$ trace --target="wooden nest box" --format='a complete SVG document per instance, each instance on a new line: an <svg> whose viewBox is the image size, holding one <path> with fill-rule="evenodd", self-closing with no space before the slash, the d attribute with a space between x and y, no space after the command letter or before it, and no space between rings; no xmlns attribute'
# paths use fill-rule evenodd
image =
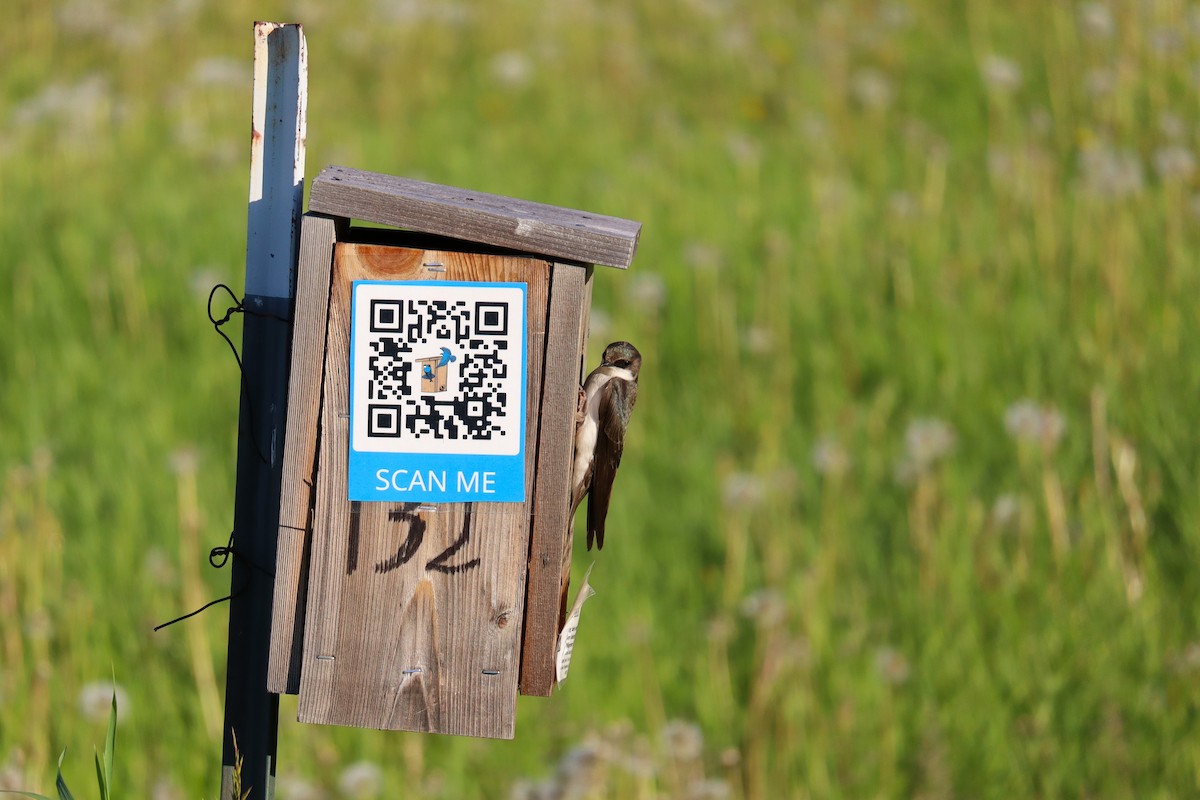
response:
<svg viewBox="0 0 1200 800"><path fill-rule="evenodd" d="M512 739L517 693L549 696L554 682L563 564L569 564L570 482L578 391L584 373L593 264L627 269L638 243L640 223L340 167L329 167L314 180L301 234L281 492L268 691L298 694L299 721ZM392 229L353 227L350 220L387 225Z"/></svg>

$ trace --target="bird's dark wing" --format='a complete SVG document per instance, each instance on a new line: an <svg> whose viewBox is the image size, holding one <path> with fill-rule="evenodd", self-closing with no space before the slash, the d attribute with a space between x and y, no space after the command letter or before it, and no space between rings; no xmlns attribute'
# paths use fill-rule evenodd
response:
<svg viewBox="0 0 1200 800"><path fill-rule="evenodd" d="M588 533L587 547L590 551L594 541L598 550L603 548L605 522L616 472L621 460L629 415L636 399L637 383L614 378L606 383L600 393L598 414L599 428L588 505L587 523Z"/></svg>

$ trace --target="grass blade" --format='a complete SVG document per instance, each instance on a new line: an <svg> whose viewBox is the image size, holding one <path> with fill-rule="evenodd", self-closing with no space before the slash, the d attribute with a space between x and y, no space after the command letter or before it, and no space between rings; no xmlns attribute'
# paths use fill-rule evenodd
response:
<svg viewBox="0 0 1200 800"><path fill-rule="evenodd" d="M56 789L59 796L59 800L74 800L73 796L66 784L62 774L62 763L65 757L66 749L64 749L60 755L58 762L58 767L56 779Z"/></svg>
<svg viewBox="0 0 1200 800"><path fill-rule="evenodd" d="M111 779L113 772L115 749L115 739L117 719L117 703L115 673L113 682L114 688L103 755L103 774L104 778L102 792L102 800L109 800L111 793ZM100 764L98 761L98 769Z"/></svg>
<svg viewBox="0 0 1200 800"><path fill-rule="evenodd" d="M95 763L100 800L109 800L108 783L99 751L95 752Z"/></svg>

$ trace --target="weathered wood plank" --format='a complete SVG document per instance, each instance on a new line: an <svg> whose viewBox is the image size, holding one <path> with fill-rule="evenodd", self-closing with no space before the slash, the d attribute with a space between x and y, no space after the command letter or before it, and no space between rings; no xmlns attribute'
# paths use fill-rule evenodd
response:
<svg viewBox="0 0 1200 800"><path fill-rule="evenodd" d="M317 439L323 375L326 327L333 249L340 228L346 221L307 213L302 222L289 382L288 389L288 414L284 441L278 538L267 689L277 694L298 693L307 582L307 566Z"/></svg>
<svg viewBox="0 0 1200 800"><path fill-rule="evenodd" d="M324 168L312 184L309 210L499 246L583 263L628 268L636 251L642 225L638 222L517 199L336 166Z"/></svg>
<svg viewBox="0 0 1200 800"><path fill-rule="evenodd" d="M416 279L526 281L529 340L528 398L540 397L542 374L531 358L545 337L550 265L542 260L344 244L336 246L329 314L318 485L298 715L299 721L506 738L513 736L531 503L419 505L347 502L350 304L351 282L356 279L412 280ZM537 442L537 424L526 424L526 453L533 454ZM429 271L426 263L437 263L440 271Z"/></svg>
<svg viewBox="0 0 1200 800"><path fill-rule="evenodd" d="M540 406L541 424L530 548L520 689L523 694L549 696L555 682L555 652L562 614L560 594L565 591L571 556L570 478L574 447L575 417L587 325L591 271L564 264L554 264L551 282L548 329L556 334L545 338L546 354L542 396Z"/></svg>

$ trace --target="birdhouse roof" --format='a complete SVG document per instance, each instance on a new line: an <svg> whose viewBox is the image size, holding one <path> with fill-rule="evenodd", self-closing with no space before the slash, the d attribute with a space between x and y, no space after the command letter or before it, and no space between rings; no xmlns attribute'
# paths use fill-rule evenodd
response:
<svg viewBox="0 0 1200 800"><path fill-rule="evenodd" d="M337 166L324 168L312 184L309 206L310 211L507 248L583 263L627 269L637 248L642 224L634 221L518 199Z"/></svg>

